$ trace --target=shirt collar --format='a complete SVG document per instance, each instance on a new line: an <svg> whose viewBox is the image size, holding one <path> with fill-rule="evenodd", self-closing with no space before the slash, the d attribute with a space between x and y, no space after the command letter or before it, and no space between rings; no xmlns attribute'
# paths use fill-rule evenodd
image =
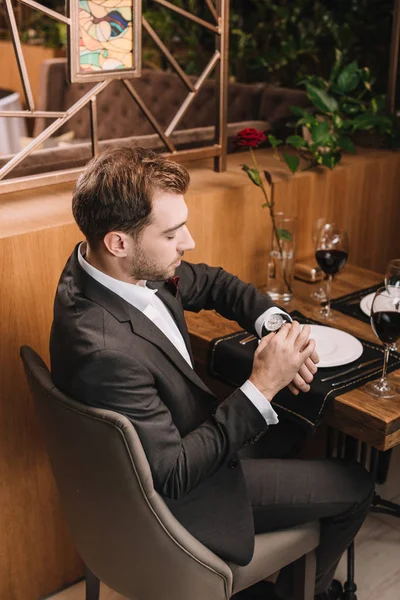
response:
<svg viewBox="0 0 400 600"><path fill-rule="evenodd" d="M153 304L154 293L155 295L158 289L151 289L146 286L146 282L142 281L137 284L128 283L114 278L106 274L87 262L82 253L86 253L86 243L82 242L79 246L78 251L78 260L81 267L86 273L105 287L109 289L143 312L149 304Z"/></svg>

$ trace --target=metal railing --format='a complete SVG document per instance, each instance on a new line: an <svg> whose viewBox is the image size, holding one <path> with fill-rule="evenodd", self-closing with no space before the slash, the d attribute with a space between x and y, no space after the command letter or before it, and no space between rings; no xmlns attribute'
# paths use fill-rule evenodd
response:
<svg viewBox="0 0 400 600"><path fill-rule="evenodd" d="M180 161L214 158L214 169L218 171L226 170L227 132L228 45L229 25L229 0L205 0L213 22L209 22L165 0L152 0L158 4L169 9L207 29L215 34L215 52L195 83L190 80L166 46L146 19L142 16L142 26L150 36L187 88L188 94L165 130L157 120L136 90L132 79L120 78L133 99L156 131L168 150L164 155ZM18 153L0 169L0 193L59 182L72 181L82 169L72 169L4 180L7 175L41 144L57 131L74 115L86 105L90 105L91 142L92 154L96 155L99 150L97 113L97 95L108 86L111 80L107 79L98 83L88 92L64 112L36 110L11 0L3 0L22 83L27 109L19 111L0 111L0 117L14 118L19 117L57 119L43 130L34 140ZM187 111L206 80L215 71L216 99L216 120L214 144L205 147L177 150L171 139L172 134ZM71 27L71 19L32 0L17 0L24 4L41 12Z"/></svg>

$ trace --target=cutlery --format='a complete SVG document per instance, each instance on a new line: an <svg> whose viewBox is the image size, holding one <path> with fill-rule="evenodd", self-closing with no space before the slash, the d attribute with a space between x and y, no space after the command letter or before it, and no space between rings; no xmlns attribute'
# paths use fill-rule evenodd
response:
<svg viewBox="0 0 400 600"><path fill-rule="evenodd" d="M381 358L377 358L372 360L361 363L346 370L324 378L320 380L321 382L322 383L330 381L341 377L350 373L358 370L373 364L376 363L380 362L383 360Z"/></svg>
<svg viewBox="0 0 400 600"><path fill-rule="evenodd" d="M352 383L356 381L357 381L357 377L354 377L354 375L349 378L336 382L332 383L332 387L337 387L335 386L342 385ZM366 371L359 375L365 376L374 373L372 372L377 372L378 375L379 375L381 368L377 371L378 365Z"/></svg>
<svg viewBox="0 0 400 600"><path fill-rule="evenodd" d="M239 342L242 345L244 345L256 339L256 336L252 334L243 339Z"/></svg>

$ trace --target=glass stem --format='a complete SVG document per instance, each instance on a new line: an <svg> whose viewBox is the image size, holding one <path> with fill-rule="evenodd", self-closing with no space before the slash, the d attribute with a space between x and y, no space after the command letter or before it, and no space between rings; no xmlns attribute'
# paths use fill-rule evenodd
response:
<svg viewBox="0 0 400 600"><path fill-rule="evenodd" d="M325 309L326 314L329 318L331 311L331 295L332 281L332 277L331 273L328 277L326 284L326 295L327 301Z"/></svg>
<svg viewBox="0 0 400 600"><path fill-rule="evenodd" d="M383 385L386 381L387 367L390 354L390 345L385 345L384 350L384 360L382 374L380 382Z"/></svg>

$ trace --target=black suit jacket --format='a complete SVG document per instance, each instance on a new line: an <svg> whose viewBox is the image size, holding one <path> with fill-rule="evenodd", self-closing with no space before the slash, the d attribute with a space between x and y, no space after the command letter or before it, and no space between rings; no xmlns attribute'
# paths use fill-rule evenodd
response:
<svg viewBox="0 0 400 600"><path fill-rule="evenodd" d="M264 418L239 388L221 404L165 335L142 313L119 296L97 282L80 267L77 256L78 245L62 273L56 294L50 345L52 378L57 387L83 403L120 412L129 418L136 429L149 462L156 490L162 495L173 514L194 536L220 556L241 565L251 561L254 545L253 517L236 451L251 443L267 429ZM222 269L182 262L177 272L180 277L179 293L175 298L163 282L153 282L160 296L170 310L182 334L191 355L190 343L183 310L214 309L227 318L235 320L248 331L253 331L256 318L273 304L268 298Z"/></svg>

